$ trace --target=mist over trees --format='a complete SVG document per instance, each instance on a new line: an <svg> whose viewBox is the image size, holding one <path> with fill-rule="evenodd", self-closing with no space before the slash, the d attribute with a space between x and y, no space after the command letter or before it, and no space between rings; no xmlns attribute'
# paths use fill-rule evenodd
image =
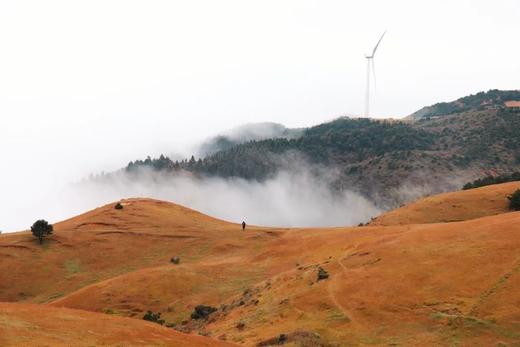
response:
<svg viewBox="0 0 520 347"><path fill-rule="evenodd" d="M187 160L178 161L174 162L163 155L156 159L148 157L144 160L137 160L128 164L126 170L131 172L140 167L146 167L156 170L163 170L170 171L182 169L199 173L224 177L240 177L248 179L263 180L276 172L280 165L278 155L291 151L295 151L305 156L310 162L328 165L337 162L347 161L358 162L370 157L382 155L389 152L428 149L433 143L433 135L400 122L377 121L369 119L359 119L341 118L328 123L322 124L305 130L302 136L293 139L277 138L258 141L250 141L196 160L194 156Z"/></svg>
<svg viewBox="0 0 520 347"><path fill-rule="evenodd" d="M297 167L305 166L312 170L319 167L334 171L334 179L327 181L333 191L351 190L362 195L383 209L391 208L422 196L460 188L464 183L482 176L488 170L501 174L520 171L520 110L504 107L481 110L477 109L437 118L426 118L415 121L383 120L342 118L302 130L300 136L292 138L274 138L242 143L201 158L192 157L175 162L163 155L153 159L149 157L129 163L125 170L138 177L141 169L174 174L185 172L201 177L241 178L261 182L274 177L282 170L289 171ZM482 101L484 97L495 97L492 91L475 97Z"/></svg>

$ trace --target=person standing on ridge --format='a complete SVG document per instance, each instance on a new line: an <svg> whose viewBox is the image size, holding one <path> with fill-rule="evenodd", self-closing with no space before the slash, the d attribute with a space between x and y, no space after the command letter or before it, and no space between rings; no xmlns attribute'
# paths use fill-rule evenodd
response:
<svg viewBox="0 0 520 347"><path fill-rule="evenodd" d="M246 226L246 224L244 220L242 223L242 229L245 230Z"/></svg>

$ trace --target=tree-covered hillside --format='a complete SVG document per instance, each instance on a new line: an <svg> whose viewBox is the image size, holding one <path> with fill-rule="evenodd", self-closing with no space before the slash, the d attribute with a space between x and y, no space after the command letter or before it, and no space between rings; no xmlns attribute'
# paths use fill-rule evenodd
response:
<svg viewBox="0 0 520 347"><path fill-rule="evenodd" d="M290 129L278 123L265 122L242 125L204 141L197 150L197 155L205 157L220 151L227 150L237 145L252 141L259 141L267 139L282 138L290 139L300 137L304 129Z"/></svg>
<svg viewBox="0 0 520 347"><path fill-rule="evenodd" d="M401 122L379 121L368 119L360 119L340 118L331 122L322 124L305 130L302 136L293 139L279 138L257 141L253 141L234 146L228 150L220 151L203 159L196 160L193 158L175 163L163 156L157 159L148 158L129 163L127 170L131 171L138 167L146 166L157 170L168 169L183 169L200 173L225 177L236 176L251 179L263 180L278 169L283 163L283 159L280 155L293 152L302 155L304 159L312 163L328 165L339 165L346 162L354 163L395 151L425 150L430 148L434 142L435 135Z"/></svg>
<svg viewBox="0 0 520 347"><path fill-rule="evenodd" d="M487 174L494 175L513 172L520 170L520 110L503 106L483 109L479 106L440 117L426 117L413 122L406 121L341 118L306 129L296 138L275 138L238 144L201 158L192 158L174 162L165 156L132 162L125 168L129 172L139 173L139 167L173 173L183 171L202 176L237 177L253 180L262 181L274 176L279 171L306 168L329 169L335 173L331 185L334 190L341 191L347 189L356 191L369 198L381 207L389 208L423 195L461 188L464 183ZM517 95L491 91L460 99L468 105L480 105L483 99Z"/></svg>
<svg viewBox="0 0 520 347"><path fill-rule="evenodd" d="M503 91L494 89L487 92L480 92L476 94L463 97L452 102L443 102L425 107L409 116L410 119L416 120L426 118L441 116L472 110L482 110L488 108L495 108L504 106L506 101L520 101L520 90Z"/></svg>

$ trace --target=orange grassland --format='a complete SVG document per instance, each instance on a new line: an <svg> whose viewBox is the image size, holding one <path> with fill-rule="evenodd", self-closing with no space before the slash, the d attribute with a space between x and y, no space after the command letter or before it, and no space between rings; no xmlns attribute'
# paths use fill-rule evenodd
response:
<svg viewBox="0 0 520 347"><path fill-rule="evenodd" d="M280 334L284 334L288 346L498 346L520 346L520 212L508 212L506 196L520 187L517 182L430 197L383 215L365 227L319 228L278 228L248 227L244 233L239 225L215 219L171 203L149 199L122 200L124 208L118 211L110 204L55 225L55 233L40 246L28 231L0 235L0 309L0 345L128 345L217 346L222 343L252 346L278 344ZM191 320L190 314L198 303L219 308L207 321ZM166 322L175 325L177 330L141 320L147 310L161 313ZM318 266L326 270L330 278L317 281ZM172 256L180 256L180 265L169 263Z"/></svg>

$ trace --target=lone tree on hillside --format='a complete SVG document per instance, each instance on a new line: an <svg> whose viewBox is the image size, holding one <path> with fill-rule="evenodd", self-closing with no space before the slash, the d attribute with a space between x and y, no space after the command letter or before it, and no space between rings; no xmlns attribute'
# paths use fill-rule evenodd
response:
<svg viewBox="0 0 520 347"><path fill-rule="evenodd" d="M43 220L37 220L31 227L31 231L33 235L39 239L40 245L43 241L43 238L47 235L48 235L52 234L53 230L53 226L47 222L48 221L41 219Z"/></svg>
<svg viewBox="0 0 520 347"><path fill-rule="evenodd" d="M509 205L510 209L518 211L520 211L520 189L518 189L510 196L508 198L510 201Z"/></svg>

